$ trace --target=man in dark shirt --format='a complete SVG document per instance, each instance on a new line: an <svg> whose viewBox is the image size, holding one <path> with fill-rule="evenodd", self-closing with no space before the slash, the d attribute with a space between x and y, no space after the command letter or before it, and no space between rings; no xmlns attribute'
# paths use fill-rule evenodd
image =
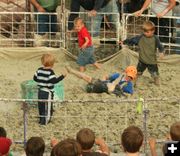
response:
<svg viewBox="0 0 180 156"><path fill-rule="evenodd" d="M78 13L80 10L80 7L83 7L84 9L89 11L88 15L93 18L93 23L91 23L91 27L93 32L92 31L92 36L95 37L99 36L100 31L100 27L102 19L104 15L102 14L97 14L100 13L105 13L105 12L113 14L114 13L118 13L118 9L116 4L116 0L72 0L71 3L71 12L77 12L77 13L71 13L69 17L68 24L68 29L71 30L73 29L73 22L76 17L78 17ZM117 19L118 15L113 15L111 18L111 22L116 25L117 21L118 21Z"/></svg>

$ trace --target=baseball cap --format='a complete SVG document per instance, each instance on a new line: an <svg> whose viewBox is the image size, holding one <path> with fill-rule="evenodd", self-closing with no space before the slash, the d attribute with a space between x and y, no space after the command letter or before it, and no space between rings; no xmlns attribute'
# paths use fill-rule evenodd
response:
<svg viewBox="0 0 180 156"><path fill-rule="evenodd" d="M0 154L3 155L7 154L9 151L10 147L12 143L13 142L9 139L4 137L0 137Z"/></svg>

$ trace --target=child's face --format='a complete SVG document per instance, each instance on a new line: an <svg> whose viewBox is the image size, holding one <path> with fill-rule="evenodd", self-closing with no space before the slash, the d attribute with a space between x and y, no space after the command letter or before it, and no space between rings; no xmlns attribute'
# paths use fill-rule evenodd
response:
<svg viewBox="0 0 180 156"><path fill-rule="evenodd" d="M128 76L126 76L126 81L132 81L134 79L132 77Z"/></svg>
<svg viewBox="0 0 180 156"><path fill-rule="evenodd" d="M154 30L144 30L144 35L147 37L152 37L154 34Z"/></svg>
<svg viewBox="0 0 180 156"><path fill-rule="evenodd" d="M81 21L77 21L77 23L75 23L75 30L78 32L82 29L84 25Z"/></svg>

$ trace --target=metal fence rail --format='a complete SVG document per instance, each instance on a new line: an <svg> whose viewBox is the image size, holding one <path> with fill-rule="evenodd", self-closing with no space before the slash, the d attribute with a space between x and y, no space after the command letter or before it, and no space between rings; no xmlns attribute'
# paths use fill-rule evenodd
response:
<svg viewBox="0 0 180 156"><path fill-rule="evenodd" d="M78 130L84 127L88 127L95 131L97 136L101 136L105 138L110 147L114 147L119 144L120 136L124 129L130 125L136 125L142 129L144 134L144 153L148 153L147 141L150 136L157 136L158 139L162 139L169 130L168 127L174 122L180 120L180 97L170 97L172 98L136 99L114 99L92 100L82 101L84 100L76 100L54 101L55 108L55 112L53 116L52 122L45 126L39 126L38 121L39 116L38 115L37 104L36 106L38 100L26 99L6 99L2 98L0 99L1 103L8 105L7 109L11 109L11 111L6 111L3 115L4 122L1 124L10 131L11 128L17 130L14 133L10 132L10 137L18 143L25 143L29 137L38 135L44 138L45 142L49 142L50 139L55 136L62 139L68 137L74 137ZM10 106L14 105L18 104L16 111L18 112L13 112ZM19 105L22 102L22 107ZM32 104L27 104L30 102ZM48 136L46 135L48 131Z"/></svg>

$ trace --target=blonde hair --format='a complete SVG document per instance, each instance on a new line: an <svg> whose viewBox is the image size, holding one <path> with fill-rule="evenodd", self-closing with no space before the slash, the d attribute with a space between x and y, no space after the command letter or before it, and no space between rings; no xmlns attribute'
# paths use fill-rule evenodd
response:
<svg viewBox="0 0 180 156"><path fill-rule="evenodd" d="M41 58L41 61L44 67L49 67L53 66L55 62L55 58L54 55L53 55L50 53L45 53L47 54L43 54Z"/></svg>
<svg viewBox="0 0 180 156"><path fill-rule="evenodd" d="M76 19L75 17L74 24L75 25L79 22L82 24L84 24L84 22L82 18L78 17Z"/></svg>
<svg viewBox="0 0 180 156"><path fill-rule="evenodd" d="M142 28L144 31L148 31L151 30L151 31L155 30L155 26L153 22L151 21L145 21L143 24Z"/></svg>

